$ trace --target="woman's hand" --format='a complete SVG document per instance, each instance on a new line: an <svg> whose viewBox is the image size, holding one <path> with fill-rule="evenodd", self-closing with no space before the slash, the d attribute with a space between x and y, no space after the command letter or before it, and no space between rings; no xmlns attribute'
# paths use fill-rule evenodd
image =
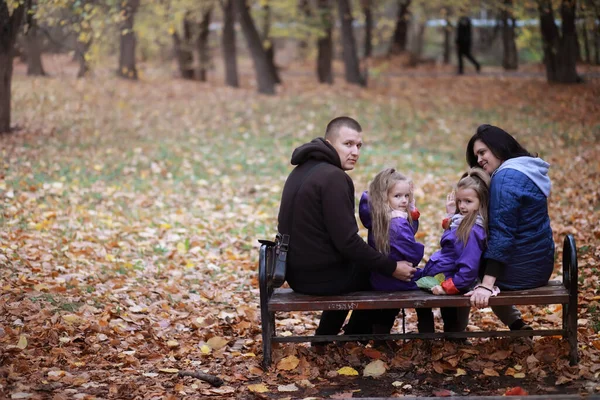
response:
<svg viewBox="0 0 600 400"><path fill-rule="evenodd" d="M450 214L454 214L456 211L455 192L453 191L447 195L446 208L447 213Z"/></svg>
<svg viewBox="0 0 600 400"><path fill-rule="evenodd" d="M471 305L480 309L488 306L489 300L493 293L493 289L489 288L486 286L481 285L476 287L473 291L466 293L465 296L470 296L470 301Z"/></svg>
<svg viewBox="0 0 600 400"><path fill-rule="evenodd" d="M434 295L445 295L446 293L442 287L441 285L435 285L431 290Z"/></svg>

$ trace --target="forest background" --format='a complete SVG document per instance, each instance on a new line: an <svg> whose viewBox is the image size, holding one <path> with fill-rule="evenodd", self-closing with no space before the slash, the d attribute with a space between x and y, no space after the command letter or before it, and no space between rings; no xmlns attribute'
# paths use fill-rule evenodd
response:
<svg viewBox="0 0 600 400"><path fill-rule="evenodd" d="M8 398L180 398L191 396L222 398L264 398L468 395L599 393L600 387L599 237L600 39L599 1L351 1L347 0L195 1L104 1L29 0L0 2L0 171L0 393ZM408 341L387 352L357 345L329 346L324 356L301 344L281 346L274 351L275 365L268 371L259 366L262 358L257 280L257 239L274 237L281 189L291 168L289 160L293 148L322 134L327 121L338 115L353 115L364 126L365 146L356 170L351 172L358 196L378 171L392 165L413 177L422 218L418 238L426 247L426 259L438 248L445 196L465 168L464 147L479 123L501 126L550 163L553 188L549 206L557 252L554 278L559 279L562 241L569 232L576 237L580 267L579 366L568 366L567 345L559 338L474 340L472 347L443 342ZM468 63L463 76L457 76L454 31L460 15L470 16L473 26L473 55L483 64L480 74ZM317 314L290 313L277 321L283 335L310 333L316 326ZM534 326L560 326L561 306L523 307L525 319ZM502 328L489 310L473 311L469 330ZM224 379L222 387L178 374L183 371L204 372ZM414 310L407 310L407 329L416 330Z"/></svg>

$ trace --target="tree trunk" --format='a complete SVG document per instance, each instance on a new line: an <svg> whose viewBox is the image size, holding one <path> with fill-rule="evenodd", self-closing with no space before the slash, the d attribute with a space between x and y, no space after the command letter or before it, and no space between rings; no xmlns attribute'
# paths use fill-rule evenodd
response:
<svg viewBox="0 0 600 400"><path fill-rule="evenodd" d="M181 38L176 32L173 34L174 44L174 48L177 59L180 74L183 79L194 79L193 60L193 55L191 45L191 23L187 17L183 21L183 34Z"/></svg>
<svg viewBox="0 0 600 400"><path fill-rule="evenodd" d="M505 70L514 70L518 69L518 56L515 39L515 20L513 14L513 0L504 0L504 7L501 12L502 26L503 50L503 59L502 64Z"/></svg>
<svg viewBox="0 0 600 400"><path fill-rule="evenodd" d="M276 66L274 61L275 55L274 43L270 36L271 10L269 5L268 1L264 1L263 10L263 29L262 42L267 58L269 69L274 79L275 83L280 84L281 80Z"/></svg>
<svg viewBox="0 0 600 400"><path fill-rule="evenodd" d="M359 63L356 50L356 44L353 32L353 19L349 0L338 0L338 10L341 26L342 33L343 57L345 68L345 78L348 83L364 86L366 85L365 79L360 72Z"/></svg>
<svg viewBox="0 0 600 400"><path fill-rule="evenodd" d="M319 82L333 84L332 63L333 52L332 29L333 24L331 10L331 5L329 0L318 0L318 11L322 32L317 41L318 52L317 65L317 74Z"/></svg>
<svg viewBox="0 0 600 400"><path fill-rule="evenodd" d="M447 12L445 20L446 23L444 27L444 41L443 60L443 64L447 66L450 62L451 52L452 45L451 47L451 38L453 29L450 21L448 11Z"/></svg>
<svg viewBox="0 0 600 400"><path fill-rule="evenodd" d="M396 55L402 53L406 50L407 43L408 27L410 18L409 7L412 0L398 0L398 10L395 29L392 37L392 41L389 52L392 55Z"/></svg>
<svg viewBox="0 0 600 400"><path fill-rule="evenodd" d="M579 82L580 79L576 72L576 59L577 57L574 40L578 40L573 32L575 28L574 20L575 16L574 1L572 3L568 0L563 0L561 6L562 24L562 38L555 23L551 0L539 0L538 4L540 15L540 27L542 36L544 52L544 60L548 82L572 83Z"/></svg>
<svg viewBox="0 0 600 400"><path fill-rule="evenodd" d="M372 53L372 34L373 24L372 9L371 11L372 5L372 0L361 0L361 4L363 12L365 19L365 38L364 57L366 58L371 57Z"/></svg>
<svg viewBox="0 0 600 400"><path fill-rule="evenodd" d="M45 76L47 75L44 70L41 57L41 51L40 44L41 38L38 31L37 21L32 17L29 22L29 26L25 35L26 50L27 56L27 76Z"/></svg>
<svg viewBox="0 0 600 400"><path fill-rule="evenodd" d="M128 79L135 80L139 79L136 67L135 48L136 50L136 38L134 30L133 31L135 14L139 6L139 0L127 0L122 3L121 14L124 20L121 22L120 39L119 67L117 72L118 76Z"/></svg>
<svg viewBox="0 0 600 400"><path fill-rule="evenodd" d="M261 42L259 34L254 23L245 0L235 0L236 9L240 18L240 24L248 46L254 64L259 93L268 94L275 94L275 87L276 83L271 72L268 59Z"/></svg>
<svg viewBox="0 0 600 400"><path fill-rule="evenodd" d="M85 76L89 70L89 64L86 56L92 43L91 38L89 42L83 42L77 41L76 44L75 55L76 59L79 64L79 69L77 74L77 78L81 78Z"/></svg>
<svg viewBox="0 0 600 400"><path fill-rule="evenodd" d="M225 70L225 84L232 87L239 87L238 73L237 68L236 43L234 26L235 24L235 16L233 0L226 0L222 3L223 17L222 47Z"/></svg>
<svg viewBox="0 0 600 400"><path fill-rule="evenodd" d="M298 6L298 10L300 15L300 23L306 25L310 25L312 21L310 21L312 16L310 0L299 0ZM303 60L307 57L308 49L308 44L305 36L303 36L298 39L298 59Z"/></svg>
<svg viewBox="0 0 600 400"><path fill-rule="evenodd" d="M575 24L576 16L576 0L563 0L561 5L562 33L560 44L560 50L561 58L559 74L560 82L567 83L572 83L581 82L581 78L577 75L576 67L579 51L579 43Z"/></svg>
<svg viewBox="0 0 600 400"><path fill-rule="evenodd" d="M415 24L414 20L411 29L412 29L410 41L410 56L408 64L411 68L417 66L421 59L422 52L424 43L424 33L426 26L426 21L422 21Z"/></svg>
<svg viewBox="0 0 600 400"><path fill-rule="evenodd" d="M13 52L18 30L28 7L29 3L16 3L17 5L13 10L12 15L10 14L6 1L0 1L0 41L0 133L6 133L10 131L11 117L11 89L13 66Z"/></svg>
<svg viewBox="0 0 600 400"><path fill-rule="evenodd" d="M595 58L595 64L600 66L600 25L595 24L596 20L600 20L600 4L598 1L594 1L593 4L595 13L594 24L593 23L594 28L593 33L594 31L594 38Z"/></svg>
<svg viewBox="0 0 600 400"><path fill-rule="evenodd" d="M584 59L587 64L591 64L591 56L590 51L588 34L587 25L587 19L583 17L582 30L583 37L584 53L585 57Z"/></svg>
<svg viewBox="0 0 600 400"><path fill-rule="evenodd" d="M209 34L210 33L209 28L211 18L212 10L212 5L210 5L208 9L203 13L202 20L199 25L199 33L198 38L197 45L199 56L198 79L203 82L206 82L207 78L207 71L209 67L210 63L210 52L208 40Z"/></svg>

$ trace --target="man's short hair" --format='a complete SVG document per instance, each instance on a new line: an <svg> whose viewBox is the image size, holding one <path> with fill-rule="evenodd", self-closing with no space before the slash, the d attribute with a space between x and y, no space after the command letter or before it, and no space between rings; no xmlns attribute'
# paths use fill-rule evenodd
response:
<svg viewBox="0 0 600 400"><path fill-rule="evenodd" d="M344 127L354 130L357 132L362 132L362 127L357 121L352 118L346 116L342 116L332 119L328 124L326 128L325 134L325 138L330 140L335 138L338 134L341 128Z"/></svg>

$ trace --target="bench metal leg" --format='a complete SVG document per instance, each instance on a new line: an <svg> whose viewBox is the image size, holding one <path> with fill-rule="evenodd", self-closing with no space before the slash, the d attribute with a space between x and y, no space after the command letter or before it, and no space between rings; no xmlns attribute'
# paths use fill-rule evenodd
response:
<svg viewBox="0 0 600 400"><path fill-rule="evenodd" d="M578 361L577 318L578 312L578 275L577 252L575 241L572 235L567 235L564 240L563 253L563 282L569 293L569 302L567 306L563 308L563 327L566 327L568 340L570 348L570 353L569 357L571 365L576 365Z"/></svg>
<svg viewBox="0 0 600 400"><path fill-rule="evenodd" d="M259 283L260 301L261 321L263 345L263 365L266 369L270 366L271 362L272 340L274 323L274 314L268 310L268 301L271 293L268 283L267 268L268 246L264 244L260 247L259 256L259 263L258 267Z"/></svg>

